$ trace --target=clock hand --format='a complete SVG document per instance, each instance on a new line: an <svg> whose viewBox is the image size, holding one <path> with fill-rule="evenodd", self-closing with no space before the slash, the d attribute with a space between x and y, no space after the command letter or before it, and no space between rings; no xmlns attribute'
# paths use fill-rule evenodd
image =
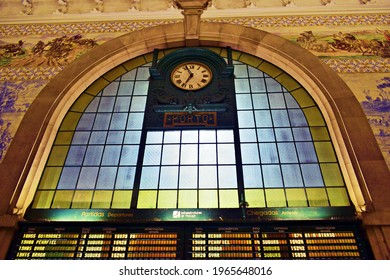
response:
<svg viewBox="0 0 390 280"><path fill-rule="evenodd" d="M193 77L193 73L191 72L188 78L186 79L185 84Z"/></svg>

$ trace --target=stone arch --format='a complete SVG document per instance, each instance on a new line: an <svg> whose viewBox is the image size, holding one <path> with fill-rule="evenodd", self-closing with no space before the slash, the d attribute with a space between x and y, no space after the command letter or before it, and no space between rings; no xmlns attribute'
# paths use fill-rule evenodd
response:
<svg viewBox="0 0 390 280"><path fill-rule="evenodd" d="M261 30L231 24L202 22L200 28L199 46L229 46L234 49L259 57L283 69L305 87L315 100L322 111L332 136L336 151L344 168L343 173L349 183L351 198L357 208L380 209L385 208L388 195L384 195L386 185L389 180L389 173L367 120L360 105L351 91L337 74L319 60L316 56L287 40ZM109 75L112 70L125 61L150 52L157 48L185 47L186 43L182 22L144 29L121 36L95 48L85 55L71 64L52 80L40 93L27 112L8 152L2 163L3 167L0 171L0 177L4 179L5 202L1 206L1 212L11 214L14 208L26 208L26 197L36 191L31 188L42 169L50 147L62 119L72 104L85 89L103 74Z"/></svg>

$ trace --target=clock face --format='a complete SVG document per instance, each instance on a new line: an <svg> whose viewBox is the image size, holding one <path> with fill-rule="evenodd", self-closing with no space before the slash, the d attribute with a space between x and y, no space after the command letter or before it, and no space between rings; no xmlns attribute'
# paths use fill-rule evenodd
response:
<svg viewBox="0 0 390 280"><path fill-rule="evenodd" d="M171 74L171 80L175 86L181 89L186 90L192 91L202 89L211 82L212 78L212 73L209 67L204 64L197 62L185 62L175 67Z"/></svg>

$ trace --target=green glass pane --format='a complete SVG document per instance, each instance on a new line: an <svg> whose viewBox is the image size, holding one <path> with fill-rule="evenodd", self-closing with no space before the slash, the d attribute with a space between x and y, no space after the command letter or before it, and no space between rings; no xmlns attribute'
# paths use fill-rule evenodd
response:
<svg viewBox="0 0 390 280"><path fill-rule="evenodd" d="M267 207L286 207L286 200L285 196L284 189L266 189L265 192Z"/></svg>
<svg viewBox="0 0 390 280"><path fill-rule="evenodd" d="M117 79L119 77L127 72L127 70L121 65L117 67L116 67L109 71L105 74L102 76L109 81L113 81Z"/></svg>
<svg viewBox="0 0 390 280"><path fill-rule="evenodd" d="M309 126L325 126L325 123L322 115L318 108L319 107L312 107L303 109L305 115L308 122Z"/></svg>
<svg viewBox="0 0 390 280"><path fill-rule="evenodd" d="M307 202L306 195L304 189L286 189L287 203L289 207L296 207L307 206Z"/></svg>
<svg viewBox="0 0 390 280"><path fill-rule="evenodd" d="M324 180L326 186L344 186L344 183L342 175L339 167L337 163L332 163L334 164L320 164L320 166Z"/></svg>
<svg viewBox="0 0 390 280"><path fill-rule="evenodd" d="M328 188L327 190L331 206L350 206L350 203L348 194L345 188Z"/></svg>
<svg viewBox="0 0 390 280"><path fill-rule="evenodd" d="M103 190L105 191L95 191L94 196L93 194L92 207L90 207L95 209L98 208L102 209L106 209L110 208L111 203L112 199L113 191Z"/></svg>
<svg viewBox="0 0 390 280"><path fill-rule="evenodd" d="M263 61L263 60L257 57L244 53L243 52L239 59L239 61L254 67L257 68Z"/></svg>
<svg viewBox="0 0 390 280"><path fill-rule="evenodd" d="M136 68L137 67L142 65L146 63L147 62L143 56L129 60L122 65L129 71Z"/></svg>
<svg viewBox="0 0 390 280"><path fill-rule="evenodd" d="M323 126L324 127L310 127L310 132L311 130L312 137L314 141L329 140L330 140L330 137L327 128Z"/></svg>
<svg viewBox="0 0 390 280"><path fill-rule="evenodd" d="M292 91L297 89L301 87L301 85L294 79L289 75L285 73L282 74L275 78L280 84L289 91Z"/></svg>
<svg viewBox="0 0 390 280"><path fill-rule="evenodd" d="M68 152L68 146L54 146L50 154L47 164L47 166L63 166Z"/></svg>
<svg viewBox="0 0 390 280"><path fill-rule="evenodd" d="M130 190L117 190L115 191L114 191L111 208L116 209L129 209L131 204L132 193L134 193Z"/></svg>
<svg viewBox="0 0 390 280"><path fill-rule="evenodd" d="M70 110L76 112L84 112L86 108L90 103L94 97L95 96L93 96L89 94L84 93L78 98L72 106Z"/></svg>
<svg viewBox="0 0 390 280"><path fill-rule="evenodd" d="M178 208L197 208L197 191L195 190L179 190L179 195Z"/></svg>
<svg viewBox="0 0 390 280"><path fill-rule="evenodd" d="M158 201L157 208L161 209L162 208L176 208L177 206L177 191L175 190L166 190L162 191L161 189L158 194Z"/></svg>
<svg viewBox="0 0 390 280"><path fill-rule="evenodd" d="M291 92L292 95L300 106L302 108L304 108L314 106L316 105L314 101L310 95L309 95L305 89L301 88Z"/></svg>
<svg viewBox="0 0 390 280"><path fill-rule="evenodd" d="M238 192L237 190L220 190L219 192L220 208L235 208L239 207Z"/></svg>
<svg viewBox="0 0 390 280"><path fill-rule="evenodd" d="M248 204L248 207L256 208L260 207L264 207L266 206L265 202L264 191L263 189L246 189L245 192L245 199Z"/></svg>
<svg viewBox="0 0 390 280"><path fill-rule="evenodd" d="M264 72L271 77L273 77L274 78L284 72L279 68L265 61L259 65L258 69Z"/></svg>
<svg viewBox="0 0 390 280"><path fill-rule="evenodd" d="M329 206L328 198L326 192L327 191L323 188L308 188L306 189L309 202L309 206L314 207L325 206Z"/></svg>
<svg viewBox="0 0 390 280"><path fill-rule="evenodd" d="M218 194L217 190L200 190L199 193L199 208L218 208Z"/></svg>
<svg viewBox="0 0 390 280"><path fill-rule="evenodd" d="M58 132L56 139L54 144L57 145L69 145L71 143L74 133L75 132L71 131L69 132Z"/></svg>
<svg viewBox="0 0 390 280"><path fill-rule="evenodd" d="M58 190L60 191L56 191L51 208L55 209L56 208L62 209L66 208L70 208L74 192L75 191L62 190Z"/></svg>
<svg viewBox="0 0 390 280"><path fill-rule="evenodd" d="M108 80L101 78L100 78L97 80L84 91L86 92L94 96L95 96L100 92L110 83Z"/></svg>
<svg viewBox="0 0 390 280"><path fill-rule="evenodd" d="M42 176L38 189L54 189L58 186L57 185L62 169L61 167L46 167Z"/></svg>
<svg viewBox="0 0 390 280"><path fill-rule="evenodd" d="M315 142L314 144L315 146L319 162L335 162L337 161L336 156L334 152L333 146L332 146L331 142Z"/></svg>
<svg viewBox="0 0 390 280"><path fill-rule="evenodd" d="M142 209L152 209L156 208L157 191L139 191L138 201L137 206L137 208Z"/></svg>
<svg viewBox="0 0 390 280"><path fill-rule="evenodd" d="M35 195L35 197L32 206L33 209L49 209L52 202L55 191L37 191Z"/></svg>
<svg viewBox="0 0 390 280"><path fill-rule="evenodd" d="M77 190L79 191L75 191L73 199L71 208L81 208L86 209L90 208L93 192L94 191L83 191Z"/></svg>
<svg viewBox="0 0 390 280"><path fill-rule="evenodd" d="M79 120L82 114L81 113L73 112L68 112L65 117L61 125L59 130L62 131L71 131L75 130Z"/></svg>

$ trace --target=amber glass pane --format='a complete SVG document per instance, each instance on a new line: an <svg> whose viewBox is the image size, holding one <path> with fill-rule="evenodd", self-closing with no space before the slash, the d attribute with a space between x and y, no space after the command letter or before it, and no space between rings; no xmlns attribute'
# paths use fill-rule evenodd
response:
<svg viewBox="0 0 390 280"><path fill-rule="evenodd" d="M35 198L32 207L34 209L46 209L50 208L53 199L54 193L54 191L37 191L35 195Z"/></svg>
<svg viewBox="0 0 390 280"><path fill-rule="evenodd" d="M322 115L318 108L319 107L309 107L311 108L307 108L303 109L303 113L304 112L308 122L309 126L325 126L325 123Z"/></svg>
<svg viewBox="0 0 390 280"><path fill-rule="evenodd" d="M62 167L47 167L44 171L38 189L54 189L58 186L57 185L62 169Z"/></svg>
<svg viewBox="0 0 390 280"><path fill-rule="evenodd" d="M97 79L92 85L88 87L85 91L86 92L95 96L102 90L103 90L103 88L107 86L110 82L105 79L101 78Z"/></svg>
<svg viewBox="0 0 390 280"><path fill-rule="evenodd" d="M57 190L54 197L52 207L50 208L70 208L74 192L74 191L61 190Z"/></svg>
<svg viewBox="0 0 390 280"><path fill-rule="evenodd" d="M286 207L286 200L285 196L284 189L266 189L265 192L267 207Z"/></svg>
<svg viewBox="0 0 390 280"><path fill-rule="evenodd" d="M197 191L195 190L179 190L179 195L178 208L197 208Z"/></svg>
<svg viewBox="0 0 390 280"><path fill-rule="evenodd" d="M117 191L114 191L111 208L116 209L129 209L131 204L132 193L134 193L130 190L123 190L125 191L119 190L115 190Z"/></svg>
<svg viewBox="0 0 390 280"><path fill-rule="evenodd" d="M200 190L199 193L199 208L218 208L218 195L217 190Z"/></svg>
<svg viewBox="0 0 390 280"><path fill-rule="evenodd" d="M106 191L95 191L92 202L92 208L101 208L106 209L110 208L111 201L112 199L113 191L109 191L105 190Z"/></svg>
<svg viewBox="0 0 390 280"><path fill-rule="evenodd" d="M128 71L121 65L111 70L105 74L104 75L103 77L108 80L110 81L114 81L116 79L120 76L126 73Z"/></svg>
<svg viewBox="0 0 390 280"><path fill-rule="evenodd" d="M47 163L48 166L63 166L67 155L68 149L70 147L66 146L54 146L52 149L52 150Z"/></svg>
<svg viewBox="0 0 390 280"><path fill-rule="evenodd" d="M220 204L220 208L236 208L239 206L238 197L238 191L236 190L220 190L219 194Z"/></svg>
<svg viewBox="0 0 390 280"><path fill-rule="evenodd" d="M161 189L158 194L158 201L157 208L176 208L177 204L177 191L175 190L166 190L162 191Z"/></svg>
<svg viewBox="0 0 390 280"><path fill-rule="evenodd" d="M349 206L350 204L349 198L347 192L345 188L327 188L327 190L330 202L330 206Z"/></svg>
<svg viewBox="0 0 390 280"><path fill-rule="evenodd" d="M69 132L58 132L56 139L54 144L57 145L69 145L71 143L74 133L75 132L71 131Z"/></svg>
<svg viewBox="0 0 390 280"><path fill-rule="evenodd" d="M85 93L81 95L72 106L71 109L71 111L80 112L84 112L84 111L90 103L94 97L95 96L93 96L89 94L85 94Z"/></svg>
<svg viewBox="0 0 390 280"><path fill-rule="evenodd" d="M305 192L306 191L302 188L303 189L286 189L287 203L289 207L298 207L307 206L307 200Z"/></svg>
<svg viewBox="0 0 390 280"><path fill-rule="evenodd" d="M307 191L307 194L309 202L309 206L314 207L325 206L329 206L328 198L326 192L327 191L323 188L309 188L305 191Z"/></svg>
<svg viewBox="0 0 390 280"><path fill-rule="evenodd" d="M326 140L330 140L330 137L328 131L326 127L310 127L310 129L312 136L313 140L316 141Z"/></svg>
<svg viewBox="0 0 390 280"><path fill-rule="evenodd" d="M75 191L73 199L71 208L89 208L92 199L93 191Z"/></svg>
<svg viewBox="0 0 390 280"><path fill-rule="evenodd" d="M321 164L320 166L324 180L326 186L342 186L345 184L344 183L340 169L337 163L332 163L334 164Z"/></svg>
<svg viewBox="0 0 390 280"><path fill-rule="evenodd" d="M314 142L319 162L336 162L336 156L334 152L333 146L332 146L331 142Z"/></svg>
<svg viewBox="0 0 390 280"><path fill-rule="evenodd" d="M139 191L138 201L137 206L137 208L142 209L151 209L156 208L157 191Z"/></svg>
<svg viewBox="0 0 390 280"><path fill-rule="evenodd" d="M246 189L245 192L245 200L248 204L248 207L252 207L254 208L261 207L266 207L264 195L264 190L262 189Z"/></svg>

